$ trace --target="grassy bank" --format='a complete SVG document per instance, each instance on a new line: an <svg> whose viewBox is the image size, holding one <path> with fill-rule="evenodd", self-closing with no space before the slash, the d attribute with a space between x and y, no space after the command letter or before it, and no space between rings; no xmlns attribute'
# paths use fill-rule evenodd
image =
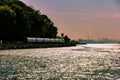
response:
<svg viewBox="0 0 120 80"><path fill-rule="evenodd" d="M9 49L23 49L36 48L45 48L58 47L63 47L76 46L76 44L68 43L70 44L58 43L3 43L5 44L0 44L0 50Z"/></svg>

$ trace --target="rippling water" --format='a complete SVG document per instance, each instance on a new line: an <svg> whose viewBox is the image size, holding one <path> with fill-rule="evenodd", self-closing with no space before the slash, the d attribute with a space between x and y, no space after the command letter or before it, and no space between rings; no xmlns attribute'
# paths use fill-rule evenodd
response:
<svg viewBox="0 0 120 80"><path fill-rule="evenodd" d="M51 48L44 48L32 49L28 49L8 50L1 50L0 53L0 79L18 79L25 80L29 79L36 80L74 80L88 80L92 79L97 80L104 80L106 79L111 80L115 79L114 80L120 79L120 44L88 44L86 45L78 45L75 47L71 47Z"/></svg>

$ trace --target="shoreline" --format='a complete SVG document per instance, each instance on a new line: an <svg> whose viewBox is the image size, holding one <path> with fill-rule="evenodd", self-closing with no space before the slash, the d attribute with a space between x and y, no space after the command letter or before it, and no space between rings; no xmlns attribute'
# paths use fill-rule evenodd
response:
<svg viewBox="0 0 120 80"><path fill-rule="evenodd" d="M76 44L68 43L69 44L61 43L3 43L5 44L0 44L0 50L14 49L26 49L39 48L47 48L60 47L65 47L76 46Z"/></svg>

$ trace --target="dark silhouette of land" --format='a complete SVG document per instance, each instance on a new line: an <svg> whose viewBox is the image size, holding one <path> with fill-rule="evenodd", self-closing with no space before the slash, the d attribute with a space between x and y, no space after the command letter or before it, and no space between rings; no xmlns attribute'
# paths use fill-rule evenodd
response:
<svg viewBox="0 0 120 80"><path fill-rule="evenodd" d="M0 39L4 41L25 41L25 38L28 37L34 37L51 38L56 38L57 32L57 27L55 27L53 21L52 23L51 19L46 16L47 15L41 14L42 13L38 10L36 10L29 6L28 6L22 2L18 0L1 0L0 3Z"/></svg>
<svg viewBox="0 0 120 80"><path fill-rule="evenodd" d="M45 42L42 42L38 43L37 40L34 44L29 42L27 37L31 37L35 39L38 38L57 38L57 28L54 24L52 20L46 15L42 14L41 13L39 10L35 10L35 9L31 7L26 5L26 4L19 0L1 0L0 3L0 43L3 43L0 45L0 49L24 48L24 47L26 48L43 47L47 47L47 44L48 44L48 47L59 46L68 46L70 43L70 38L67 36L62 35L59 39L64 39L64 42L60 43L59 41L58 43L52 42L50 43L45 44ZM42 44L41 46L39 45ZM55 45L50 45L53 44ZM64 34L63 32L62 34Z"/></svg>

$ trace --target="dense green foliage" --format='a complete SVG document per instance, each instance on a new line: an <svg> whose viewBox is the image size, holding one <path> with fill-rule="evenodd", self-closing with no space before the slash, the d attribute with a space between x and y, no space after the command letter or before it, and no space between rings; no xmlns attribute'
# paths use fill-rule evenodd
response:
<svg viewBox="0 0 120 80"><path fill-rule="evenodd" d="M69 43L70 41L70 39L67 35L63 37L65 43Z"/></svg>
<svg viewBox="0 0 120 80"><path fill-rule="evenodd" d="M55 38L57 34L57 29L54 25L54 24L47 16L40 13L40 11L34 9L29 6L28 6L22 2L18 0L1 0L0 3L0 38L3 40L22 40L26 37L40 37Z"/></svg>

